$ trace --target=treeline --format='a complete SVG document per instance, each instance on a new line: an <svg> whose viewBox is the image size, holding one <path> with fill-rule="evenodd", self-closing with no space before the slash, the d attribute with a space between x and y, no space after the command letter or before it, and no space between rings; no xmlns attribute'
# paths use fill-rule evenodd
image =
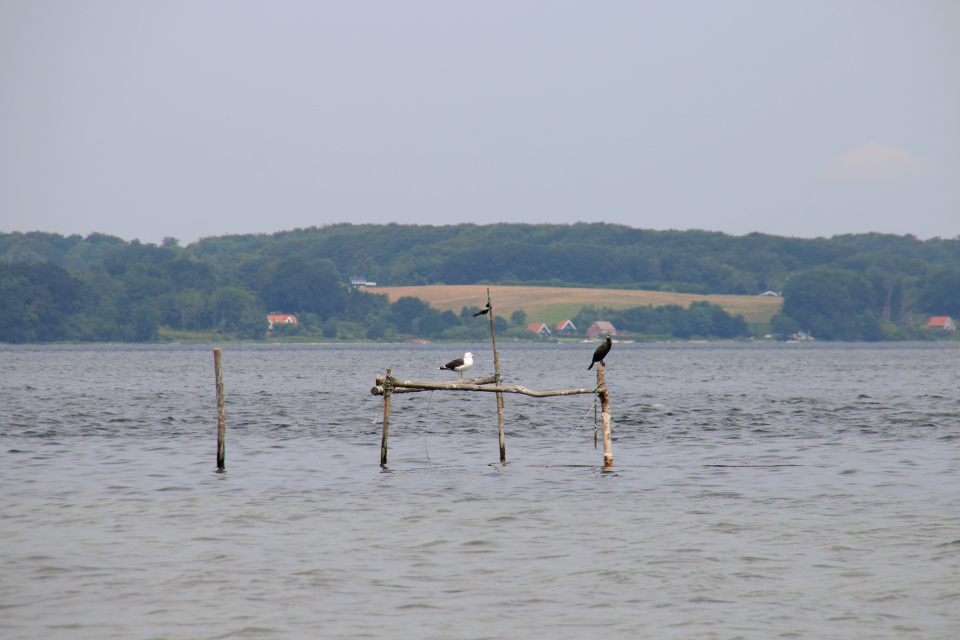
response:
<svg viewBox="0 0 960 640"><path fill-rule="evenodd" d="M754 233L736 237L717 232L642 230L620 225L579 223L574 225L514 224L431 226L405 225L333 225L266 234L232 235L202 239L183 250L186 256L217 268L223 273L256 271L271 261L297 256L307 261L321 259L330 260L342 276L363 276L384 286L475 283L608 286L670 290L693 293L750 294L782 289L791 276L804 270L827 266L863 273L871 269L920 278L936 267L960 272L960 238L921 240L914 237L871 233L811 239L791 238ZM83 237L36 232L0 234L0 261L35 263L49 261L79 271L94 263L106 261L127 242L101 233Z"/></svg>
<svg viewBox="0 0 960 640"><path fill-rule="evenodd" d="M361 339L448 338L470 340L489 338L488 318L474 318L477 307L465 308L460 315L439 311L417 298L402 298L391 305L385 296L350 288L330 259L306 259L298 255L255 263L247 262L232 271L194 258L170 239L163 246L110 241L102 260L77 271L49 262L0 262L0 342L21 343L65 341L155 341L163 328L175 339L193 334L218 334L239 339L265 339L268 330L267 313L295 313L298 325L276 325L273 330L279 336L292 336ZM496 327L503 335L527 335L497 316Z"/></svg>
<svg viewBox="0 0 960 640"><path fill-rule="evenodd" d="M778 337L785 338L800 331L810 332L813 338L827 340L861 341L944 339L951 335L940 330L925 329L924 324L929 314L960 317L960 272L945 268L930 268L920 276L912 276L890 269L869 268L859 272L848 269L819 268L800 272L786 282L783 289L784 303L781 313L771 319L771 332Z"/></svg>
<svg viewBox="0 0 960 640"><path fill-rule="evenodd" d="M22 262L0 263L0 341L16 343L58 341L151 341L157 339L161 326L174 331L229 334L239 339L263 339L268 329L267 312L296 312L303 317L306 329L336 318L355 323L389 308L385 297L348 289L330 260L305 261L296 256L267 263L259 269L228 272L192 258L173 243L160 247L135 243L118 245L100 262L93 263L79 272L48 262L32 264Z"/></svg>
<svg viewBox="0 0 960 640"><path fill-rule="evenodd" d="M612 323L619 330L624 330L630 333L654 337L687 339L696 338L740 338L750 336L750 331L747 324L741 315L732 316L720 306L704 301L690 303L689 309L676 305L667 305L658 307L642 306L620 310L605 308L597 309L591 306L585 306L572 321L582 333L594 320L602 319Z"/></svg>
<svg viewBox="0 0 960 640"><path fill-rule="evenodd" d="M913 339L934 336L916 327L928 315L960 315L960 238L920 240L912 236L866 234L804 239L752 234L737 236L701 231L654 231L607 224L541 225L517 224L434 226L343 224L275 233L205 238L184 248L172 237L157 246L95 233L85 237L36 232L0 234L0 340L10 342L65 340L155 340L159 330L226 333L254 340L265 335L267 312L298 313L302 324L285 332L355 338L450 337L470 339L476 324L453 312L440 313L421 302L388 303L384 297L347 288L346 277L359 275L382 285L458 284L522 284L640 288L682 292L756 295L766 290L783 291L784 311L773 320L770 331L782 337L804 329L818 338L845 340ZM664 307L627 313L595 309L634 333L682 337L743 335L744 328L703 327L706 310Z"/></svg>

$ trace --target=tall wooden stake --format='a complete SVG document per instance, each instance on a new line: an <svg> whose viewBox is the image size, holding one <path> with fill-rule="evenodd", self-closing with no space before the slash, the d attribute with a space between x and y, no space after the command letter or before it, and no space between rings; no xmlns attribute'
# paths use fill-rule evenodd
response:
<svg viewBox="0 0 960 640"><path fill-rule="evenodd" d="M225 471L225 418L224 391L221 350L220 348L214 348L214 355L217 406L218 418L217 457L217 469L221 472Z"/></svg>
<svg viewBox="0 0 960 640"><path fill-rule="evenodd" d="M500 374L499 362L495 336L494 323L494 316L490 291L488 287L487 291L490 322L494 357L495 375L497 386L502 386L502 382ZM501 462L506 462L504 430L503 429L503 411L504 405L502 393L498 391L496 394L497 404L500 457Z"/></svg>
<svg viewBox="0 0 960 640"><path fill-rule="evenodd" d="M610 418L609 395L605 383L605 378L604 365L601 363L597 363L597 387L601 402L603 431L604 463L604 467L613 467L613 462L610 431Z"/></svg>
<svg viewBox="0 0 960 640"><path fill-rule="evenodd" d="M384 467L387 463L387 457L389 421L390 399L392 388L392 369L388 368L386 374L386 381L384 385L384 391L383 395L384 399L383 410L383 426L381 450L381 466Z"/></svg>

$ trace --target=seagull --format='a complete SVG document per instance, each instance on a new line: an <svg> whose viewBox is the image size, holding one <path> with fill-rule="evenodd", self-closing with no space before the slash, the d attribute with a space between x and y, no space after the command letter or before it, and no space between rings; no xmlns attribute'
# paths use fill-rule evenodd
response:
<svg viewBox="0 0 960 640"><path fill-rule="evenodd" d="M447 370L456 371L459 375L459 379L462 380L463 372L471 368L473 362L474 354L468 352L464 354L463 358L458 358L453 360L438 368L440 370Z"/></svg>
<svg viewBox="0 0 960 640"><path fill-rule="evenodd" d="M604 359L611 349L612 343L610 335L606 335L606 341L597 347L592 357L592 361L588 369L589 371L597 361L605 366Z"/></svg>

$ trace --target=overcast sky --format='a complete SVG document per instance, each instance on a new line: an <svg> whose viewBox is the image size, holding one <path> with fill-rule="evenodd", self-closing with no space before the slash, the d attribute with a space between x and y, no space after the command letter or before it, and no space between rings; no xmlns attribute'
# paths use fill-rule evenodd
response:
<svg viewBox="0 0 960 640"><path fill-rule="evenodd" d="M601 221L655 229L710 229L738 235L754 231L804 237L873 231L943 238L960 235L960 3L955 0L582 2L420 2L65 1L0 0L0 231L99 232L150 243L175 235L184 245L210 235L275 231L341 222L426 224Z"/></svg>

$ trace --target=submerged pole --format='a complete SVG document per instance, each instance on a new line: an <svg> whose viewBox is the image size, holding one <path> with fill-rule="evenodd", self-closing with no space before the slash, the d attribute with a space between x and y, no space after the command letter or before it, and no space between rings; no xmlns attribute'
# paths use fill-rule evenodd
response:
<svg viewBox="0 0 960 640"><path fill-rule="evenodd" d="M610 417L609 394L605 382L605 377L604 366L602 362L597 362L597 387L601 402L601 406L603 430L604 467L613 467L613 462L610 429Z"/></svg>
<svg viewBox="0 0 960 640"><path fill-rule="evenodd" d="M386 372L386 378L384 383L383 402L383 426L381 450L381 466L384 467L387 463L387 450L389 422L390 397L392 393L393 380L392 375L392 369L388 368Z"/></svg>
<svg viewBox="0 0 960 640"><path fill-rule="evenodd" d="M503 426L503 409L504 407L503 394L497 390L496 395L498 419L498 431L500 454L500 461L505 463L506 459L504 431ZM495 377L497 386L501 386L502 383L500 373L498 354L496 343L494 325L494 316L490 291L488 287L487 291L488 297L487 307L491 310L489 311L493 351L494 355Z"/></svg>
<svg viewBox="0 0 960 640"><path fill-rule="evenodd" d="M214 348L214 356L217 406L218 418L217 453L216 457L217 461L217 469L221 472L225 471L225 419L224 390L222 366L221 348Z"/></svg>

